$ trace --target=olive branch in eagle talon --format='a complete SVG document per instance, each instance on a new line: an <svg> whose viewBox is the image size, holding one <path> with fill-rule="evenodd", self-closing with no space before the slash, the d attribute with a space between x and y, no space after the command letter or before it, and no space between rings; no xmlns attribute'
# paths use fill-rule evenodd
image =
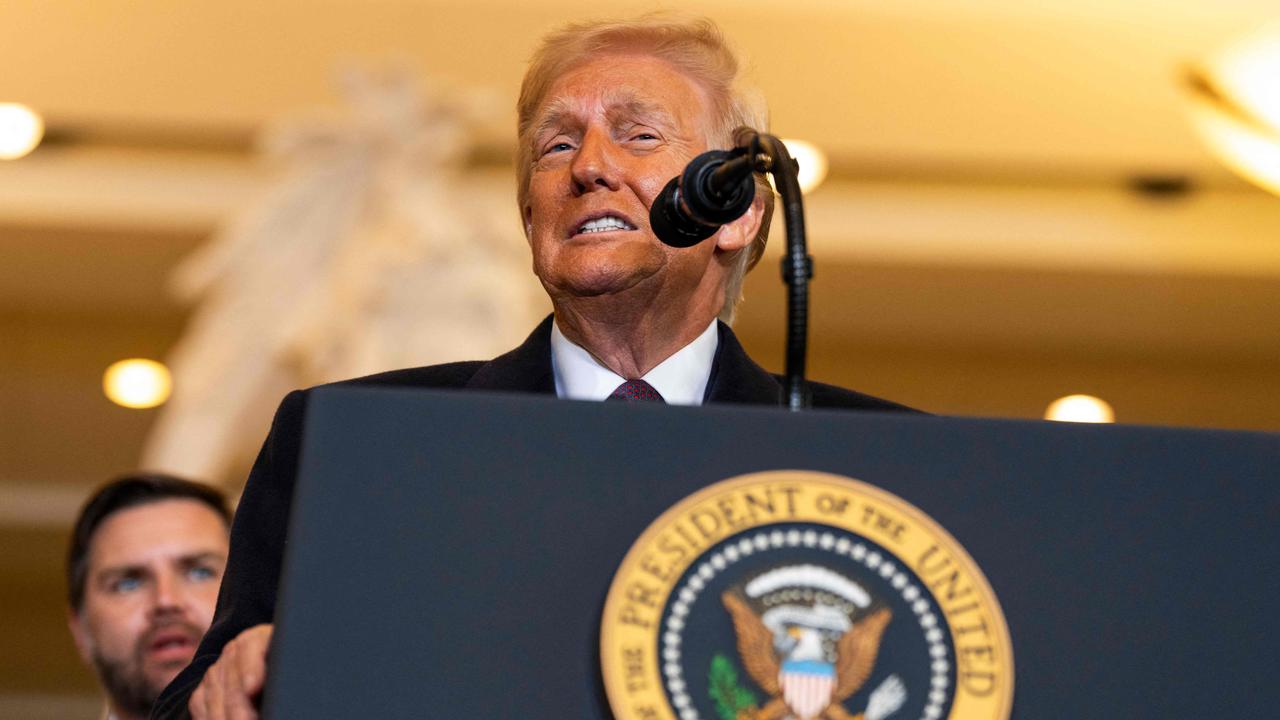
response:
<svg viewBox="0 0 1280 720"><path fill-rule="evenodd" d="M779 720L796 711L784 698L782 667L784 659L778 656L774 634L740 596L731 591L721 594L722 601L731 616L737 639L737 646L744 668L754 681L771 698L762 708L742 710L738 720ZM864 685L874 666L883 634L892 617L890 608L879 608L851 626L836 642L835 682L825 706L816 714L799 719L851 720L862 717L850 715L841 704Z"/></svg>

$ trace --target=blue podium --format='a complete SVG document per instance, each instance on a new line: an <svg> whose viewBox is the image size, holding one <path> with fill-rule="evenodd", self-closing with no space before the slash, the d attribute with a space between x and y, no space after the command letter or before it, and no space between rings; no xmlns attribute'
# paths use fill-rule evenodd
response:
<svg viewBox="0 0 1280 720"><path fill-rule="evenodd" d="M595 718L926 717L1274 717L1279 712L1280 436L1272 434L730 407L679 408L461 393L335 388L316 392L309 414L264 707L269 718ZM632 645L610 646L614 631L639 633ZM626 566L637 574L630 586L614 580Z"/></svg>

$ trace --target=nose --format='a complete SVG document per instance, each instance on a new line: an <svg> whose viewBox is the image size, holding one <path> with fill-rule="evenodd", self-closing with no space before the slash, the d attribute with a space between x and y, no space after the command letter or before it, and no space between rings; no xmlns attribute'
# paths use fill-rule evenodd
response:
<svg viewBox="0 0 1280 720"><path fill-rule="evenodd" d="M580 195L598 190L618 190L621 186L619 166L614 155L615 145L605 132L592 129L584 135L582 142L573 159L571 169L575 195Z"/></svg>
<svg viewBox="0 0 1280 720"><path fill-rule="evenodd" d="M155 578L151 612L156 615L160 615L173 612L181 611L185 603L185 594L179 578L174 574L165 572Z"/></svg>

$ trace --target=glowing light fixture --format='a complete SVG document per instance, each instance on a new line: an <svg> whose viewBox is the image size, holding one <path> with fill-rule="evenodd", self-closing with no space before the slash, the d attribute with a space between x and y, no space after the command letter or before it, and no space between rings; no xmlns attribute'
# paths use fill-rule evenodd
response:
<svg viewBox="0 0 1280 720"><path fill-rule="evenodd" d="M116 361L106 369L103 379L103 388L106 395L112 402L125 407L137 409L152 408L164 403L170 396L172 385L171 374L166 366L153 360L137 358Z"/></svg>
<svg viewBox="0 0 1280 720"><path fill-rule="evenodd" d="M1060 398L1052 402L1046 410L1045 417L1048 420L1071 422L1100 423L1113 423L1115 418L1113 408L1102 399L1089 395L1075 394Z"/></svg>
<svg viewBox="0 0 1280 720"><path fill-rule="evenodd" d="M13 160L28 155L40 142L44 133L44 124L39 115L26 106L15 103L0 103L0 160Z"/></svg>
<svg viewBox="0 0 1280 720"><path fill-rule="evenodd" d="M784 138L783 142L789 152L799 164L798 179L803 194L807 194L820 185L828 173L828 161L825 153L814 144L801 140Z"/></svg>
<svg viewBox="0 0 1280 720"><path fill-rule="evenodd" d="M1190 112L1193 122L1213 154L1237 173L1271 192L1280 194L1280 22L1269 26L1188 71L1185 78L1191 101Z"/></svg>

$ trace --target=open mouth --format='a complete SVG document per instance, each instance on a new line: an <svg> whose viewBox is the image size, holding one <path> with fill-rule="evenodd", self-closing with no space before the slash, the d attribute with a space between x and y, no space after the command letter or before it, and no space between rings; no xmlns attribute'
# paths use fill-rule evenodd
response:
<svg viewBox="0 0 1280 720"><path fill-rule="evenodd" d="M197 638L190 633L180 629L164 630L154 633L147 643L146 648L148 655L158 659L168 659L178 657L189 657L195 653Z"/></svg>
<svg viewBox="0 0 1280 720"><path fill-rule="evenodd" d="M617 231L633 231L637 229L634 225L624 218L616 214L606 213L589 219L579 224L573 232L574 236Z"/></svg>

